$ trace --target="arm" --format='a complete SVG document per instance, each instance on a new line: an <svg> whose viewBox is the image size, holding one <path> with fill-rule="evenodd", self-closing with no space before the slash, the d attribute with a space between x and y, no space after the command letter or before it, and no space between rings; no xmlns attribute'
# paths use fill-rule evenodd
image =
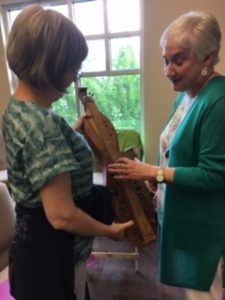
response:
<svg viewBox="0 0 225 300"><path fill-rule="evenodd" d="M189 133L192 132L191 138L194 140L194 144L189 144L182 143L186 148L178 148L178 143L175 144L175 148L171 148L171 158L173 167L165 167L165 183L172 183L181 190L196 191L204 190L215 191L225 191L225 138L224 140L225 128L224 116L225 108L225 101L223 97L221 97L214 103L205 109L203 106L201 115L198 119L197 125L190 120L191 124L193 124L193 128L189 129ZM133 163L133 166L123 159L114 164L110 164L108 167L108 171L114 174L115 179L131 179L142 180L146 179L153 182L158 169L158 167L142 163L142 166L138 166ZM185 161L186 157L185 151L193 155L192 153L197 153L196 157L192 156L191 161L189 155L188 162ZM182 158L181 157L182 151L184 154ZM190 150L190 145L194 146ZM179 154L179 162L177 159Z"/></svg>
<svg viewBox="0 0 225 300"><path fill-rule="evenodd" d="M50 224L57 230L64 230L76 234L92 236L106 236L115 239L119 240L124 238L124 234L127 229L133 226L134 222L133 221L129 221L125 223L118 224L106 225L97 221L85 213L77 207L76 207L72 198L71 190L71 186L70 173L62 173L54 178L40 190L40 195L44 207L45 213Z"/></svg>
<svg viewBox="0 0 225 300"><path fill-rule="evenodd" d="M200 118L197 126L196 143L197 154L196 163L189 167L185 167L180 164L176 169L174 177L174 182L176 186L182 189L196 191L204 190L214 192L224 191L225 187L224 183L225 179L225 141L224 137L225 131L225 124L224 120L225 116L225 98L223 96L208 106L206 110L202 109L203 113Z"/></svg>
<svg viewBox="0 0 225 300"><path fill-rule="evenodd" d="M133 160L126 158L119 158L116 163L109 164L107 169L109 173L110 173L114 174L114 178L116 179L133 180L147 180L153 183L156 183L155 177L160 168L160 167L141 162L137 160ZM174 168L166 168L164 169L165 181L167 183L171 183L173 182L174 174Z"/></svg>

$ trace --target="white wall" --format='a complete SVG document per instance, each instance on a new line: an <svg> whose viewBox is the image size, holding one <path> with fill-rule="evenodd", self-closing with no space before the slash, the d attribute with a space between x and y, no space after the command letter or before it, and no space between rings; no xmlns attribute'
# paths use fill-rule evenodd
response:
<svg viewBox="0 0 225 300"><path fill-rule="evenodd" d="M158 142L160 131L169 112L175 96L176 94L170 89L170 84L163 74L163 62L161 56L161 50L159 46L159 41L162 33L169 23L181 14L193 10L206 10L213 13L218 20L222 31L223 40L220 55L221 61L216 68L220 73L225 73L225 1L223 0L144 0L144 83L144 116L145 138L145 155L147 161L153 163L157 160Z"/></svg>
<svg viewBox="0 0 225 300"><path fill-rule="evenodd" d="M6 63L4 55L3 39L2 34L1 27L0 29L0 70L0 127L1 129L1 125L2 115L7 104L7 101L9 97L10 93L9 85L8 80L6 67Z"/></svg>

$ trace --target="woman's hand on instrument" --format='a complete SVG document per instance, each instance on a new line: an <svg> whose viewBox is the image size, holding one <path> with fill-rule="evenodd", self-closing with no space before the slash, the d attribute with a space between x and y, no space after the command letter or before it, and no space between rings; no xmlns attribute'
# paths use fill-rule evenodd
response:
<svg viewBox="0 0 225 300"><path fill-rule="evenodd" d="M124 240L126 237L126 231L134 225L134 221L131 220L124 223L113 223L109 226L111 226L112 233L110 237L112 239L118 241Z"/></svg>
<svg viewBox="0 0 225 300"><path fill-rule="evenodd" d="M114 163L110 164L109 164L107 168L108 172L112 174L115 179L138 180L154 180L157 171L156 171L155 167L146 163L144 163L138 160L132 160L124 157L119 159Z"/></svg>
<svg viewBox="0 0 225 300"><path fill-rule="evenodd" d="M89 118L92 116L88 113L83 113L85 114L81 115L73 126L73 129L80 132L83 132L84 127L84 123L85 119Z"/></svg>

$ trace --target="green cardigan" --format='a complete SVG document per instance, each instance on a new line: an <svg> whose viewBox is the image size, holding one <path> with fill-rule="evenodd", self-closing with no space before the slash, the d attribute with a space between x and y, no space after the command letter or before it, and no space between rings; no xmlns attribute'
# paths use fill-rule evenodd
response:
<svg viewBox="0 0 225 300"><path fill-rule="evenodd" d="M216 271L218 262L221 256L225 257L225 77L219 76L209 81L199 95L171 141L169 153L169 166L175 168L174 183L166 186L165 203L160 241L160 277L162 282L170 285L207 291L209 290ZM183 97L183 92L177 97L170 119Z"/></svg>

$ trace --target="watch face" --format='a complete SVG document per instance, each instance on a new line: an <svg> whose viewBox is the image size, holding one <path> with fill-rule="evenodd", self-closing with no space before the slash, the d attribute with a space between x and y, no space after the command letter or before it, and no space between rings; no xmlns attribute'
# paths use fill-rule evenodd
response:
<svg viewBox="0 0 225 300"><path fill-rule="evenodd" d="M164 175L162 174L157 174L156 178L157 182L163 182L164 178Z"/></svg>
<svg viewBox="0 0 225 300"><path fill-rule="evenodd" d="M160 169L157 174L156 176L156 180L158 183L162 183L164 180L164 170L162 169Z"/></svg>

